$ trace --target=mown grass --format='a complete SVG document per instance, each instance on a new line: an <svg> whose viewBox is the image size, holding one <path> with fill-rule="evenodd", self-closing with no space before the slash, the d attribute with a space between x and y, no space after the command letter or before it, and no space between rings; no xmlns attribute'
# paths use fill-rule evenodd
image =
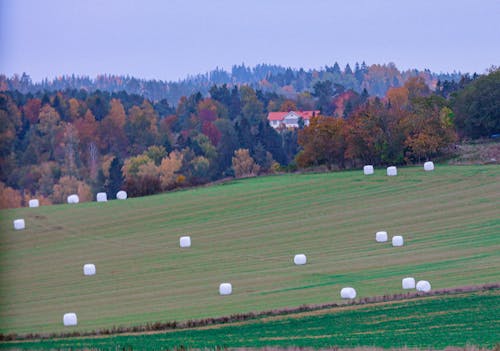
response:
<svg viewBox="0 0 500 351"><path fill-rule="evenodd" d="M384 170L377 170L375 176L365 177L358 171L322 174L284 175L233 181L227 184L128 200L1 211L0 272L0 333L33 333L63 332L62 315L67 312L77 312L79 326L70 330L85 331L121 325L128 326L158 321L183 320L338 301L340 289L347 285L355 287L361 297L401 292L401 278L411 275L431 282L433 289L500 281L500 217L499 212L500 166L438 166L434 172L428 173L417 167L400 169L398 177L386 177ZM375 243L374 236L377 230L387 230L390 235L403 234L406 246L398 248ZM233 283L233 296L218 296L218 284L226 281ZM96 263L97 276L84 278L81 270L84 263ZM178 237L191 234L193 245L190 249L179 249ZM309 259L306 266L294 266L292 260L295 253L305 253ZM16 218L26 218L27 230L14 232L11 221Z"/></svg>
<svg viewBox="0 0 500 351"><path fill-rule="evenodd" d="M458 347L473 345L491 349L497 344L500 331L500 290L447 296L420 298L416 300L402 301L365 306L349 306L285 316L266 318L239 323L163 333L154 333L138 335L125 335L89 338L81 338L4 343L0 345L0 349L67 350L91 349L108 350L158 350L191 348L204 349L212 349L246 347L260 348L265 347L304 347L321 348L370 346L388 348L401 347L409 347L439 349L451 346Z"/></svg>

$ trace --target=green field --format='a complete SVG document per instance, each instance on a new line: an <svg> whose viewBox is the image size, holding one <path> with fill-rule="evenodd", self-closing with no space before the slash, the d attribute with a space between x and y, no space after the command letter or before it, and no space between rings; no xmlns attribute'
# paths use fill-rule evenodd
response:
<svg viewBox="0 0 500 351"><path fill-rule="evenodd" d="M316 348L349 347L364 345L388 348L401 347L409 347L443 349L449 346L463 347L470 345L492 348L499 342L500 324L500 290L486 292L463 294L455 296L433 297L414 300L379 304L366 307L357 306L323 310L298 314L260 319L246 322L187 330L139 335L124 335L109 337L63 339L0 344L0 348L36 349L47 350L51 349L152 350L176 349L182 347L204 349L247 347L312 347Z"/></svg>
<svg viewBox="0 0 500 351"><path fill-rule="evenodd" d="M226 184L122 201L52 206L1 211L0 333L37 333L73 331L135 325L149 322L211 317L292 306L340 301L339 292L343 286L354 286L360 297L402 292L401 279L406 276L429 280L434 289L500 281L500 166L440 166L433 172L425 172L419 167L401 168L397 177L387 177L382 169L368 177L357 171L322 174L286 175L237 180ZM388 230L389 236L401 233L405 238L405 247L395 249L388 243L375 243L374 236L377 230ZM77 312L79 325L75 328L63 328L62 315L67 312ZM233 296L218 296L219 282L233 283ZM84 278L81 267L86 263L95 263L97 276ZM306 253L309 264L295 267L292 260L295 253ZM193 245L190 249L180 249L178 240L181 235L191 235ZM13 231L12 220L16 218L25 218L27 227L25 231Z"/></svg>

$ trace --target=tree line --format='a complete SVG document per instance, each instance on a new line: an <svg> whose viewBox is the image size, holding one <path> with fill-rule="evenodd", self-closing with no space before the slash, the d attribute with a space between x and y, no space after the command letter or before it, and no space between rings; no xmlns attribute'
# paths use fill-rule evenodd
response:
<svg viewBox="0 0 500 351"><path fill-rule="evenodd" d="M433 88L438 81L458 82L461 77L461 73L434 73L428 70L420 71L416 69L401 71L393 63L368 65L364 62L356 63L352 67L348 64L343 68L335 61L331 66L327 65L319 69L312 69L306 70L267 64L261 64L254 67L249 67L244 64L233 65L230 71L217 68L204 74L195 75L176 81L148 80L128 76L106 75L99 75L93 79L87 76L66 75L52 79L44 79L40 82L33 82L30 76L26 73L20 75L16 74L10 77L0 74L0 91L18 91L24 94L42 91L86 90L90 92L98 90L112 93L125 92L132 95L136 94L153 101L157 101L165 99L175 104L183 96L188 96L195 92L199 92L205 96L213 85L219 85L226 84L230 87L244 85L266 92L273 92L293 98L298 94L308 91L312 91L313 87L317 82L329 80L334 84L342 86L360 93L365 89L371 95L383 97L389 88L401 86L408 78L416 76L424 77L428 85Z"/></svg>
<svg viewBox="0 0 500 351"><path fill-rule="evenodd" d="M438 81L432 90L425 74L408 78L402 86L390 88L383 97L371 96L365 88L360 93L329 80L317 81L310 90L291 97L274 92L255 89L248 85L213 85L205 95L200 92L181 97L174 107L165 100L151 100L137 94L71 89L30 93L9 90L0 93L0 207L24 206L30 198L37 197L42 203L63 203L69 194L78 193L82 201L92 201L96 192L104 191L113 199L119 189L126 189L131 196L146 195L181 187L197 185L227 177L255 175L315 166L325 166L331 169L358 167L364 164L382 165L419 163L430 158L441 157L457 139L487 137L500 133L500 71L493 69L486 75L464 76L458 81ZM311 119L309 126L296 129L272 129L267 120L267 113L274 111L309 110L319 109L321 114Z"/></svg>

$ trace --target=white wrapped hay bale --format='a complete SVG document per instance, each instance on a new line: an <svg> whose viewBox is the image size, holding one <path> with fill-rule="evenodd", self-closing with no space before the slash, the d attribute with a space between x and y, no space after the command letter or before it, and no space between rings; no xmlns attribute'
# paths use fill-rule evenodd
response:
<svg viewBox="0 0 500 351"><path fill-rule="evenodd" d="M73 194L67 197L67 203L70 204L78 204L79 202L79 196L77 194Z"/></svg>
<svg viewBox="0 0 500 351"><path fill-rule="evenodd" d="M191 247L191 240L190 236L184 236L180 237L180 247L182 248L186 248Z"/></svg>
<svg viewBox="0 0 500 351"><path fill-rule="evenodd" d="M389 166L391 167L387 167L387 176L397 176L397 168L394 166Z"/></svg>
<svg viewBox="0 0 500 351"><path fill-rule="evenodd" d="M364 175L370 175L374 174L374 169L373 165L365 165L363 169L364 173Z"/></svg>
<svg viewBox="0 0 500 351"><path fill-rule="evenodd" d="M107 194L104 192L99 192L98 194L97 192L96 198L97 202L107 202Z"/></svg>
<svg viewBox="0 0 500 351"><path fill-rule="evenodd" d="M232 287L231 283L221 283L219 287L219 291L220 295L228 295L232 294Z"/></svg>
<svg viewBox="0 0 500 351"><path fill-rule="evenodd" d="M83 269L84 275L88 276L95 275L96 273L96 269L94 264L85 264L83 267Z"/></svg>
<svg viewBox="0 0 500 351"><path fill-rule="evenodd" d="M407 277L403 279L402 280L402 288L405 289L414 289L416 285L415 284L415 279L412 277Z"/></svg>
<svg viewBox="0 0 500 351"><path fill-rule="evenodd" d="M294 256L294 261L295 265L305 265L307 262L307 258L305 254L298 254Z"/></svg>
<svg viewBox="0 0 500 351"><path fill-rule="evenodd" d="M63 322L64 326L76 326L77 324L77 317L76 313L65 313L63 317Z"/></svg>
<svg viewBox="0 0 500 351"><path fill-rule="evenodd" d="M354 299L356 296L356 291L354 288L350 287L344 287L346 288L342 288L340 293L341 297L341 298L348 299Z"/></svg>
<svg viewBox="0 0 500 351"><path fill-rule="evenodd" d="M433 171L434 169L434 163L431 161L429 161L424 163L424 170L427 171Z"/></svg>
<svg viewBox="0 0 500 351"><path fill-rule="evenodd" d="M379 231L377 232L376 233L376 242L387 242L388 238L388 235L386 231Z"/></svg>
<svg viewBox="0 0 500 351"><path fill-rule="evenodd" d="M424 292L428 292L431 290L431 286L429 282L424 280L420 280L422 281L418 281L416 285L416 290L419 291Z"/></svg>
<svg viewBox="0 0 500 351"><path fill-rule="evenodd" d="M127 198L127 192L122 190L117 192L116 197L119 200L126 200Z"/></svg>
<svg viewBox="0 0 500 351"><path fill-rule="evenodd" d="M17 219L13 221L13 225L15 230L21 230L25 229L25 220L23 219Z"/></svg>
<svg viewBox="0 0 500 351"><path fill-rule="evenodd" d="M403 236L393 236L392 239L392 246L396 247L400 247L404 245L404 241Z"/></svg>
<svg viewBox="0 0 500 351"><path fill-rule="evenodd" d="M37 199L32 199L30 200L29 201L29 207L32 208L39 207L39 200Z"/></svg>

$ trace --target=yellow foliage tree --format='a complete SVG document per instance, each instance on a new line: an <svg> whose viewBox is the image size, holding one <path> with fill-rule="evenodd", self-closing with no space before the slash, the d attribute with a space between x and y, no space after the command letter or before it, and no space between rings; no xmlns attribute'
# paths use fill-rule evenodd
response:
<svg viewBox="0 0 500 351"><path fill-rule="evenodd" d="M14 189L5 185L3 182L0 182L0 209L12 208L16 208L21 207L22 197L20 193Z"/></svg>
<svg viewBox="0 0 500 351"><path fill-rule="evenodd" d="M163 158L159 168L161 185L162 189L165 190L173 186L176 182L178 178L178 174L176 174L180 169L182 165L183 156L180 152L176 151L172 151L168 157Z"/></svg>
<svg viewBox="0 0 500 351"><path fill-rule="evenodd" d="M86 202L92 200L92 194L90 186L84 182L80 181L76 178L71 176L64 176L60 178L58 183L54 185L53 189L53 193L51 197L54 203L62 203L66 202L68 196L72 194L78 194L80 202Z"/></svg>
<svg viewBox="0 0 500 351"><path fill-rule="evenodd" d="M257 175L260 170L260 165L256 164L254 160L250 155L248 149L239 149L234 152L234 157L232 157L232 167L237 178L252 176Z"/></svg>

